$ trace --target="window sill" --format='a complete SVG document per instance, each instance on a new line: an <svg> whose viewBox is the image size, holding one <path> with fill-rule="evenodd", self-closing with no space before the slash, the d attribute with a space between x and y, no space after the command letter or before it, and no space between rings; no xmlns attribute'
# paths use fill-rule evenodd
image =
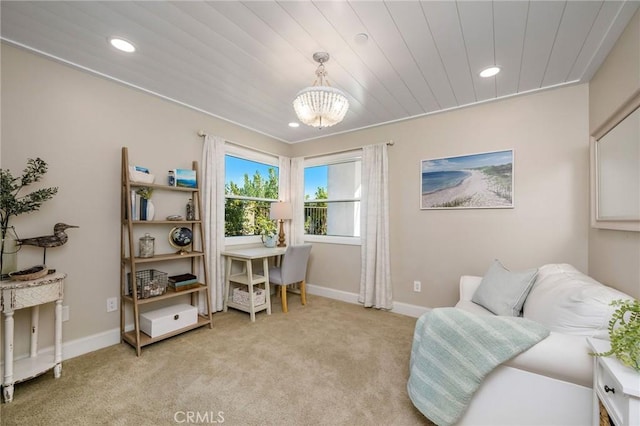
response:
<svg viewBox="0 0 640 426"><path fill-rule="evenodd" d="M331 244L361 246L361 241L360 237L325 236L323 235L304 235L304 242L316 243ZM237 237L225 237L225 247L230 247L248 245L262 245L262 241L260 236L241 236Z"/></svg>
<svg viewBox="0 0 640 426"><path fill-rule="evenodd" d="M304 242L334 244L361 246L361 241L360 237L347 237L335 236L313 235L304 235Z"/></svg>

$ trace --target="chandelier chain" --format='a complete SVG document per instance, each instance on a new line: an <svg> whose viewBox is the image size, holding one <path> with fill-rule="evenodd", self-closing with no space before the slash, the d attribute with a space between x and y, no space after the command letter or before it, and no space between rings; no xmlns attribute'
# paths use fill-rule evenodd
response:
<svg viewBox="0 0 640 426"><path fill-rule="evenodd" d="M324 85L325 82L329 85L327 77L327 73L323 63L322 64L321 62L316 71L316 76L318 77L317 82L319 78L320 85Z"/></svg>

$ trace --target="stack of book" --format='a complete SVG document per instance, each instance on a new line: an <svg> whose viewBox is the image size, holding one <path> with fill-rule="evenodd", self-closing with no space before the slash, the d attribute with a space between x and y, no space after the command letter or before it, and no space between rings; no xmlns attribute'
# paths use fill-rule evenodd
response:
<svg viewBox="0 0 640 426"><path fill-rule="evenodd" d="M168 281L169 287L176 291L186 290L192 288L199 286L199 284L196 276L189 273L184 274L176 275L168 277Z"/></svg>

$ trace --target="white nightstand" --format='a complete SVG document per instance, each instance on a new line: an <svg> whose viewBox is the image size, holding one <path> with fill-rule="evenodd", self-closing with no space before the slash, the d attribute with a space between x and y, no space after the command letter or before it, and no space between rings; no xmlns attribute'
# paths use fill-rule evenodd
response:
<svg viewBox="0 0 640 426"><path fill-rule="evenodd" d="M635 426L640 425L640 374L632 369L621 364L616 358L612 357L594 357L594 382L593 386L594 396L593 420L595 426L599 425L599 400L603 404L616 426ZM610 348L610 341L588 338L588 343L593 352L607 352Z"/></svg>

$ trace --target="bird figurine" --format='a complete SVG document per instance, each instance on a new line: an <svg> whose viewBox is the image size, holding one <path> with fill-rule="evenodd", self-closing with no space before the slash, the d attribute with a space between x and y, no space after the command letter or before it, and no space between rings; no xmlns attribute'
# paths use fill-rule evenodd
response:
<svg viewBox="0 0 640 426"><path fill-rule="evenodd" d="M57 223L54 227L54 235L46 235L37 237L18 239L16 241L18 245L30 245L40 247L44 249L43 264L46 264L46 249L52 247L57 247L65 244L68 240L68 236L65 232L66 229L73 228L79 228L78 226L70 225L63 223Z"/></svg>

